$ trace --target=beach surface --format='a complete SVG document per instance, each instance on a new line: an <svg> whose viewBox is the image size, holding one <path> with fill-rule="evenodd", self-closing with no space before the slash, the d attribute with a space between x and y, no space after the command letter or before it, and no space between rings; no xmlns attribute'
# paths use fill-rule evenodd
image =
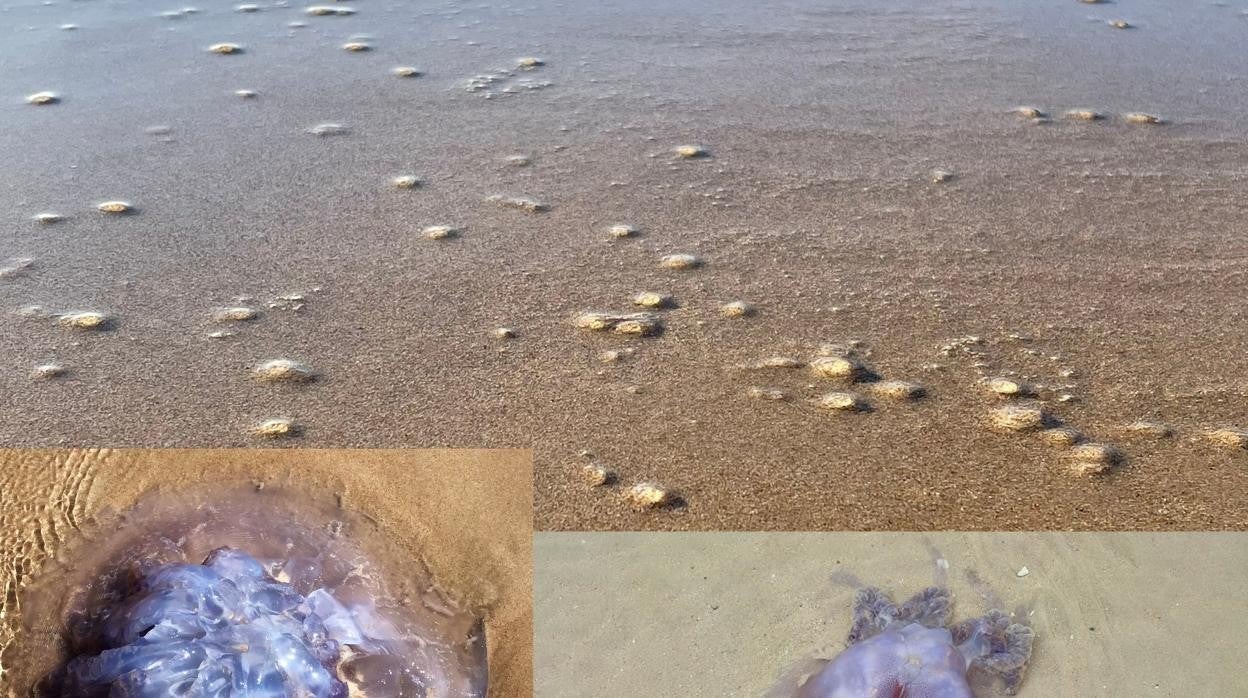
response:
<svg viewBox="0 0 1248 698"><path fill-rule="evenodd" d="M1248 470L1245 353L1248 68L1243 3L1079 2L813 2L431 3L384 0L333 4L354 14L309 15L304 7L206 2L193 13L127 0L11 1L1 6L0 171L0 392L10 397L0 427L5 446L533 447L539 529L1244 529ZM1017 400L988 393L985 378L1016 379L1055 422L1118 450L1099 476L1069 447L991 428L993 409ZM920 385L924 398L895 401L871 382L849 383L812 374L812 359L851 351L877 378ZM625 493L642 481L663 487L665 507L635 507ZM853 392L871 411L824 410L828 392ZM307 370L272 378L256 368L279 358ZM577 327L578 316L608 312L607 332ZM596 463L615 478L587 485L582 467ZM663 258L683 253L701 265L672 269ZM664 308L636 307L641 292L655 293ZM270 419L290 419L291 430L256 430ZM128 203L128 213L101 212L106 202Z"/></svg>
<svg viewBox="0 0 1248 698"><path fill-rule="evenodd" d="M1248 607L1239 590L1248 579L1248 542L1241 534L827 533L676 533L671 535L543 533L535 540L536 693L543 698L583 696L588 685L597 696L764 695L787 670L810 658L831 658L844 649L857 583L881 587L899 603L945 576L953 596L953 622L976 617L995 606L1032 626L1036 640L1019 696L1151 696L1167 698L1243 695L1248 689L1248 678L1234 669L1248 636L1237 621Z"/></svg>
<svg viewBox="0 0 1248 698"><path fill-rule="evenodd" d="M358 530L366 550L389 576L389 588L408 593L409 580L427 578L448 601L484 620L490 697L528 695L532 689L532 486L530 453L517 450L130 450L0 450L0 666L0 695L30 695L29 687L53 667L61 624L37 598L59 600L75 591L67 580L89 576L81 565L93 560L92 548L108 545L137 501L149 493L247 485L328 502L368 531L346 526L347 536Z"/></svg>

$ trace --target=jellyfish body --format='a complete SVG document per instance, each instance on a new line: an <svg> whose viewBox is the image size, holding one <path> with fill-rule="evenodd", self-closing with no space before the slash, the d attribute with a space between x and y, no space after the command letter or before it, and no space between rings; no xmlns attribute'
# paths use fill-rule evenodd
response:
<svg viewBox="0 0 1248 698"><path fill-rule="evenodd" d="M316 489L228 482L148 492L124 512L103 511L90 524L89 533L59 562L47 568L25 588L23 614L29 640L13 665L23 670L16 685L29 686L32 695L72 698L137 698L174 696L220 698L342 698L367 695L371 698L484 697L488 684L486 641L482 616L461 606L435 582L430 570L404 546L396 546L375 523L343 507L337 495Z"/></svg>
<svg viewBox="0 0 1248 698"><path fill-rule="evenodd" d="M65 695L147 697L181 695L259 698L294 696L310 698L346 698L347 687L336 674L342 646L363 645L369 641L349 610L322 589L303 596L291 586L271 578L260 563L241 551L223 547L211 553L202 565L179 563L158 566L139 575L132 592L103 623L101 638L107 648L95 655L77 657L66 666Z"/></svg>
<svg viewBox="0 0 1248 698"><path fill-rule="evenodd" d="M1017 690L1031 652L1033 632L1027 625L1012 622L1006 614L993 610L981 617L950 626L951 602L948 590L931 586L899 606L879 588L860 589L855 601L854 621L848 637L848 648L831 660L821 663L798 687L797 698L975 698L987 694L987 688L975 689L999 680L1005 693L1012 696Z"/></svg>
<svg viewBox="0 0 1248 698"><path fill-rule="evenodd" d="M950 632L943 628L927 628L915 622L887 630L842 652L803 686L802 696L812 698L892 698L899 696L918 698L974 698L966 677L966 662L952 642Z"/></svg>

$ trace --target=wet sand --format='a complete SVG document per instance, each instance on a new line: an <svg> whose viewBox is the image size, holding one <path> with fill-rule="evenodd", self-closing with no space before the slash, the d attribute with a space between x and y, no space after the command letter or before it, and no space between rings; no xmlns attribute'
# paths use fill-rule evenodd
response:
<svg viewBox="0 0 1248 698"><path fill-rule="evenodd" d="M843 650L856 589L840 580L851 576L889 592L899 602L935 581L933 550L946 560L955 621L980 615L992 606L983 590L998 596L1006 611L1026 619L1036 633L1032 656L1019 697L1119 695L1170 697L1242 695L1248 688L1248 679L1234 669L1248 636L1236 620L1248 607L1239 590L1248 579L1248 541L1240 534L1061 534L941 533L929 534L672 534L668 535L544 533L535 540L536 694L548 698L583 695L588 684L601 696L763 695L787 669L810 657L828 658Z"/></svg>
<svg viewBox="0 0 1248 698"><path fill-rule="evenodd" d="M105 546L116 525L115 513L126 512L148 491L254 484L273 489L332 495L345 515L372 523L374 539L384 539L390 551L404 557L415 579L423 566L436 589L454 603L484 620L490 696L528 695L532 686L531 455L520 450L395 450L250 450L41 450L0 452L0 588L0 693L26 696L25 687L51 668L56 659L48 650L58 629L26 603L36 588L43 598L57 598L50 575L58 564L67 566L66 580L86 573L74 565L91 558L90 540ZM404 563L389 562L391 574ZM408 580L393 579L401 588Z"/></svg>
<svg viewBox="0 0 1248 698"><path fill-rule="evenodd" d="M9 163L0 177L6 273L0 275L0 390L14 402L0 422L0 442L10 446L492 446L536 449L538 528L787 529L1238 529L1247 527L1248 451L1205 439L1206 428L1248 428L1244 410L1245 191L1245 58L1238 49L1243 7L1143 2L1090 5L968 0L938 11L922 3L672 3L641 1L610 9L550 4L421 5L371 0L349 16L307 16L299 6L242 13L221 2L173 19L140 2L22 3L4 6L0 151ZM978 381L1003 374L1043 386L1037 397L1063 423L1121 450L1126 460L1100 476L1079 475L1066 448L985 426L999 402ZM879 377L921 384L927 397L899 404L800 370L749 371L737 367L780 355L808 362L823 344L852 342ZM672 296L649 335L581 330L573 320L585 312L631 314L642 291ZM252 370L273 358L301 362L312 381L257 381ZM816 407L820 395L850 388L875 407L849 414ZM639 482L656 482L679 506L635 507L624 493ZM83 310L107 314L102 331L70 327L58 316ZM1160 420L1177 431L1163 440L1124 429L1138 419ZM592 462L614 472L614 485L588 486L581 469ZM215 322L213 314L235 306L260 311L253 320ZM675 270L659 263L670 254L695 254L702 266ZM1010 111L1029 104L1052 116L1045 124ZM1126 112L1160 114L1162 124L1127 123ZM99 212L107 200L132 204L129 215ZM1063 117L1070 109L1098 110L1097 122ZM47 90L60 101L28 105L25 98ZM721 308L740 300L755 312L735 316ZM702 145L704 157L680 157L682 145ZM237 43L237 54L210 53L216 43ZM436 225L458 234L429 240ZM974 354L959 340L981 337Z"/></svg>

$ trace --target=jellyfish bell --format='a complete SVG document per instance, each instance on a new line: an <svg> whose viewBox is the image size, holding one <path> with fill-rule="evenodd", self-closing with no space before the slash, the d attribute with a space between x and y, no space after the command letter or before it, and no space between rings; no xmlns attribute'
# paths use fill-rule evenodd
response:
<svg viewBox="0 0 1248 698"><path fill-rule="evenodd" d="M888 593L876 587L860 587L854 600L853 619L844 650L830 659L808 658L790 668L767 694L767 698L858 698L862 696L911 696L915 698L969 698L996 694L998 686L1007 696L1016 694L1031 656L1034 630L1000 610L990 610L982 616L951 624L952 594L943 586L933 586L921 591L902 604L896 604Z"/></svg>
<svg viewBox="0 0 1248 698"><path fill-rule="evenodd" d="M480 615L461 607L435 584L433 574L413 555L393 543L365 516L343 509L334 495L286 487L259 487L239 484L146 493L130 510L102 514L25 588L22 595L22 619L27 631L16 656L5 658L17 686L34 686L34 696L149 696L188 695L249 697L298 695L315 698L438 696L485 696L487 680L484 630Z"/></svg>

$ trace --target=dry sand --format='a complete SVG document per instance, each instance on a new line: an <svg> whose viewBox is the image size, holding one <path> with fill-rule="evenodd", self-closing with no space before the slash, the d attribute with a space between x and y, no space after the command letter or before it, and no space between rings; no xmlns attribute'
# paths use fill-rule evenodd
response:
<svg viewBox="0 0 1248 698"><path fill-rule="evenodd" d="M832 657L841 650L849 627L855 588L838 580L851 576L890 592L899 602L934 582L933 549L948 561L955 620L973 617L989 609L981 588L998 595L1007 610L1026 617L1036 633L1033 658L1018 696L1138 696L1210 698L1248 694L1248 677L1237 669L1248 634L1240 620L1248 610L1242 589L1248 581L1248 537L1241 534L830 533L734 534L544 533L535 540L536 695L548 698L594 696L760 696L788 669L807 657ZM983 581L971 584L970 572Z"/></svg>
<svg viewBox="0 0 1248 698"><path fill-rule="evenodd" d="M1248 453L1201 439L1205 427L1246 427L1244 375L1248 189L1240 9L1153 1L1098 5L967 0L943 9L926 2L666 2L442 6L371 0L349 16L306 16L298 6L241 13L219 1L170 20L142 1L42 4L27 0L6 5L0 36L6 70L0 78L0 213L6 270L0 279L0 393L11 397L0 426L3 445L252 446L256 424L284 417L299 427L286 445L535 447L538 528L1189 529L1247 527ZM982 424L997 401L977 381L1006 373L1046 386L1040 397L1069 425L1125 451L1127 462L1104 477L1075 476L1064 452L1037 438L994 433ZM809 400L839 388L802 371L750 372L734 368L775 355L809 359L821 343L863 340L880 377L922 384L927 398L849 415L815 409ZM583 332L572 321L580 312L631 312L633 296L646 290L674 297L654 337ZM316 379L297 385L263 385L249 371L279 357L306 363ZM681 508L634 510L620 493L644 480L678 491ZM585 486L583 450L619 474L617 486ZM1142 417L1173 425L1177 438L1157 440L1119 430ZM61 326L55 313L107 312L102 331ZM244 305L262 312L251 322L213 323L214 310ZM984 338L982 357L939 348L968 334ZM659 265L668 254L695 254L705 265L679 271ZM749 317L721 317L720 306L740 300L757 311ZM131 214L100 214L96 204L117 199L134 205ZM1059 118L1078 107L1105 114L1095 123ZM1055 117L1047 124L1010 111L1029 104ZM1126 112L1160 113L1162 124L1127 124ZM493 197L543 202L549 209L501 207ZM460 233L435 242L420 231L441 224ZM674 149L695 143L707 156L681 159ZM25 98L46 90L60 101L33 106ZM221 41L244 48L232 56L208 52ZM615 224L634 225L637 236L613 238ZM416 176L419 187L395 188L396 176ZM395 77L395 66L416 67L420 77ZM369 52L341 50L351 40L367 41ZM1134 29L1110 27L1121 11Z"/></svg>
<svg viewBox="0 0 1248 698"><path fill-rule="evenodd" d="M52 630L23 615L24 587L52 583L39 576L59 556L83 545L86 537L109 535L92 524L102 513L127 511L144 493L160 488L175 490L210 483L246 483L330 493L347 513L369 520L396 550L405 551L410 565L424 564L437 587L462 607L484 618L491 697L527 695L532 687L531 454L517 450L248 450L41 450L0 452L0 588L0 667L0 695L26 695L23 687L48 669L55 658L43 653L34 655L46 666L34 666L29 653Z"/></svg>

